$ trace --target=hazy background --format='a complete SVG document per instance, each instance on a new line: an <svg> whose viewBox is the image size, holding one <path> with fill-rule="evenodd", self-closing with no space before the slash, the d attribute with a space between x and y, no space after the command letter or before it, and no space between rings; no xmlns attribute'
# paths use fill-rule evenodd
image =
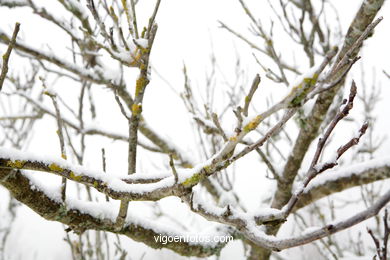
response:
<svg viewBox="0 0 390 260"><path fill-rule="evenodd" d="M210 70L210 55L214 53L218 65L219 77L217 90L224 91L224 82L235 81L235 63L238 56L244 72L242 81L248 88L256 72L263 77L256 105L260 108L265 105L263 97L272 91L275 101L287 91L284 86L276 86L264 77L264 73L253 58L251 49L225 30L219 28L218 19L244 34L250 36L248 29L249 21L236 0L163 0L156 20L159 27L151 58L151 63L153 67L151 83L148 87L144 101L144 114L150 125L200 162L202 159L197 151L197 145L191 125L192 121L177 93L182 92L184 80L182 70L185 63L194 86L200 89L198 94L201 98L206 73ZM18 216L14 224L6 247L11 259L54 259L59 260L71 258L69 246L64 241L64 226L58 223L46 221L26 207L18 207ZM388 117L389 105L389 81L383 76L382 69L390 70L389 49L390 5L386 3L380 13L385 18L375 31L375 36L366 41L361 60L353 67L349 81L353 76L359 83L363 62L368 86L372 81L372 69L376 70L377 85L382 87L382 100L377 107L378 118L375 128L379 135L386 135L390 126ZM16 20L21 23L20 37L33 46L52 50L60 56L70 55L69 41L51 25L31 14L31 9L12 10L0 8L0 28L10 33ZM255 155L249 155L236 165L240 177L235 184L234 188L249 208L258 206L260 199L268 197L273 186L272 182L255 172L252 159L258 163ZM93 86L98 90L95 99L107 104L97 108L100 115L98 123L105 128L126 133L127 125L109 91L101 86ZM28 150L50 155L58 154L58 140L55 134L55 121L47 118L36 126ZM125 171L127 166L126 145L119 141L114 142L104 138L96 138L92 140L88 138L87 149L99 151L103 147L107 150L108 170L112 172ZM183 259L169 250L153 251L142 244L123 237L122 244L129 249L130 259L139 259L146 252L144 259ZM339 12L343 33L345 33L362 1L336 1L331 1ZM151 155L140 148L138 171L160 170L168 166L168 158ZM309 68L305 57L301 57L303 51L291 49L291 45L282 36L278 42L278 30L275 36L276 47L287 57L291 57L302 71ZM193 218L188 219L185 209L176 198L163 199L164 211L191 225ZM266 24L273 18L266 1L247 0L247 4L251 7L254 14ZM240 242L235 241L230 243L222 252L221 259L242 259L243 249ZM72 88L72 81L60 80L54 87L64 98L71 100L76 97L76 88ZM152 0L140 0L138 7L139 24L145 24L154 4ZM27 61L12 55L10 66L11 73L15 70L22 71ZM137 215L150 214L149 203L132 203ZM34 2L63 15L56 1L40 1ZM0 186L0 217L7 203L7 192ZM386 156L389 151L388 139L377 154ZM134 82L137 74L135 69L127 72L128 82ZM60 179L43 174L41 178L48 182L56 183ZM233 130L235 121L223 121L223 128ZM222 95L216 95L216 104L222 104L227 102ZM94 166L96 159L93 155L87 159L87 165ZM356 116L362 108L358 103L353 112ZM364 223L353 229L365 231ZM350 135L353 130L344 128L345 135ZM262 41L256 40L261 45Z"/></svg>

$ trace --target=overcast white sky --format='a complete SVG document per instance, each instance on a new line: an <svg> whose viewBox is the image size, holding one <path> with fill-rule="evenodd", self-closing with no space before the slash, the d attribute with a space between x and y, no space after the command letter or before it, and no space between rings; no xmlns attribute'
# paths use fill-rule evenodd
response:
<svg viewBox="0 0 390 260"><path fill-rule="evenodd" d="M238 55L247 74L249 84L256 72L264 75L252 57L251 49L228 33L218 27L218 19L241 32L250 35L247 28L249 23L237 0L163 0L156 20L159 26L157 37L152 53L152 65L170 84L178 92L182 91L183 81L182 68L184 62L187 66L193 83L201 88L204 83L204 76L210 65L209 58L212 51L214 51L219 65L228 78L233 76L235 59ZM180 99L165 82L152 72L152 81L147 91L144 106L144 113L150 124L158 127L159 131L191 153L194 146L189 118ZM13 259L20 259L34 251L38 259L69 259L70 253L66 244L62 240L64 232L62 225L45 221L24 206L19 212L20 216L15 223L8 247L20 250ZM390 98L389 80L385 81L382 72L383 68L390 72L389 48L390 44L389 30L390 26L390 6L387 2L381 11L384 19L376 29L375 36L365 43L366 47L359 63L364 62L368 78L372 67L376 68L378 80L382 87L383 102L379 104L377 110L378 118L376 128L384 135L390 128L390 122L388 118L389 104L386 100ZM1 8L0 13L0 29L10 31L16 21L21 23L20 35L26 42L37 47L47 48L47 46L65 55L67 51L64 47L63 37L54 31L52 26L47 26L28 9L18 11ZM342 28L345 33L361 2L357 0L332 1L339 12ZM254 190L263 189L266 197L268 189L272 186L269 181L264 180L259 188L259 181L253 186L246 181L237 183L236 190L247 201L247 205L257 205L259 197L250 199ZM49 136L45 132L36 134L37 138L31 144L32 149L45 146L45 152L49 154L56 150L56 136ZM247 0L248 6L253 7L253 11L265 24L269 23L270 11L265 0L261 1ZM123 144L111 143L105 140L109 155L113 161L126 160L127 154L114 154L116 149L123 149ZM138 8L145 8L146 12L140 12L139 22L145 22L155 1L141 0ZM242 254L241 247L235 243L221 255L223 259L230 259ZM138 259L147 248L140 244L131 243L133 259ZM276 87L271 89L271 83L264 79L261 86L265 93L272 91L283 94L286 88ZM282 37L279 43L276 37L277 47L288 56L292 55L290 46L285 44ZM36 4L45 5L48 9L59 7L52 1L36 0ZM158 259L181 259L166 249L166 253ZM360 63L353 68L352 75L359 79ZM300 63L302 59L297 55L296 60L302 70L309 68L306 63ZM141 159L140 167L150 168L150 161ZM144 259L156 259L156 252L149 252ZM108 92L102 88L97 99L103 99ZM240 169L246 174L251 171L251 167L242 165ZM22 67L22 60L16 59L10 65ZM1 201L5 194L4 190L0 189L0 210L3 210ZM389 152L389 146L385 145L380 152L384 155ZM101 109L109 118L113 112L109 109ZM125 122L121 121L116 127L126 128ZM57 88L71 88L72 86L59 84ZM226 127L232 126L234 122L223 122ZM129 79L135 79L136 73L129 74ZM174 205L178 202L173 200L170 204ZM154 164L165 162L161 159ZM119 167L125 169L125 164ZM5 49L1 46L1 53ZM48 128L45 124L41 128ZM100 149L101 144L95 146Z"/></svg>

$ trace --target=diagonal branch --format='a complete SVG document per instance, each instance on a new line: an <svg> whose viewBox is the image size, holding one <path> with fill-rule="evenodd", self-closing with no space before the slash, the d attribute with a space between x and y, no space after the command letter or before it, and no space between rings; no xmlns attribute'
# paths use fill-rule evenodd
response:
<svg viewBox="0 0 390 260"><path fill-rule="evenodd" d="M13 48L15 48L17 34L18 34L20 28L20 24L18 23L16 23L12 37L8 45L8 47L5 54L3 54L2 59L3 59L2 63L2 67L0 77L0 92L1 90L7 74L8 72L8 64L11 53Z"/></svg>
<svg viewBox="0 0 390 260"><path fill-rule="evenodd" d="M332 171L327 172L320 175L310 183L302 194L293 211L296 211L327 196L355 187L390 178L390 158L374 159L369 161Z"/></svg>
<svg viewBox="0 0 390 260"><path fill-rule="evenodd" d="M387 205L390 201L390 190L389 190L381 197L370 207L344 220L339 221L335 223L329 224L321 228L319 228L296 237L283 239L277 239L273 236L266 235L260 231L256 231L251 229L244 232L246 237L255 243L265 248L278 251L289 248L300 246L328 236L351 227L364 221L378 214L381 209Z"/></svg>
<svg viewBox="0 0 390 260"><path fill-rule="evenodd" d="M281 180L278 184L278 188L272 202L272 207L279 208L283 207L287 202L291 196L292 183L295 178L312 141L317 137L319 129L323 121L334 98L345 81L343 79L339 84L320 94L310 114L306 120L307 126L301 129L299 133L293 148L284 168ZM334 67L339 67L338 71L333 70L326 77L326 82L332 82L336 79L340 78L344 71L350 69L349 65L342 66L338 66L343 59L348 53L348 58L353 59L357 54L361 48L362 42L366 37L367 33L372 32L374 26L370 26L376 14L383 4L383 0L372 0L370 1L365 1L358 12L350 27L345 39L344 45L340 51L336 60ZM374 23L377 24L380 20ZM361 44L356 44L358 42Z"/></svg>

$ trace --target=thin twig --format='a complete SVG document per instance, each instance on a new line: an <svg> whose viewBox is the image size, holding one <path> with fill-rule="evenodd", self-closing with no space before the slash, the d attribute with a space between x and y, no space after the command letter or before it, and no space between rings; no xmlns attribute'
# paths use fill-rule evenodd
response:
<svg viewBox="0 0 390 260"><path fill-rule="evenodd" d="M353 107L354 98L355 98L357 91L356 85L354 81L352 83L348 100L349 101L345 100L345 105L343 109L338 113L332 121L325 133L323 137L319 139L316 152L312 160L310 168L316 167L314 166L317 165L320 155L321 154L327 140L337 124L341 120L349 114L349 112Z"/></svg>
<svg viewBox="0 0 390 260"><path fill-rule="evenodd" d="M128 120L130 120L130 116L128 114L119 98L118 94L117 96L117 91L114 91L114 96L116 101L120 108L120 110L124 117Z"/></svg>
<svg viewBox="0 0 390 260"><path fill-rule="evenodd" d="M60 142L61 156L64 160L67 160L67 156L66 152L64 139L63 132L63 122L57 101L56 96L57 95L48 91L46 91L43 93L47 95L51 98L54 108L55 108L57 125L58 128L57 132L59 139ZM63 202L64 204L65 202L66 196L66 192L67 180L64 176L62 179L61 192L61 198ZM41 79L44 87L45 87L45 84L43 79Z"/></svg>
<svg viewBox="0 0 390 260"><path fill-rule="evenodd" d="M170 158L169 164L172 170L172 172L174 176L175 180L175 184L179 183L178 182L178 174L175 167L174 162L173 155L171 154L169 154L169 158Z"/></svg>
<svg viewBox="0 0 390 260"><path fill-rule="evenodd" d="M0 92L1 90L7 74L8 72L8 64L9 60L12 50L15 46L17 34L18 34L20 27L20 23L16 23L15 26L11 40L9 43L6 53L4 54L3 55L2 60L3 58L2 67L2 68L0 76Z"/></svg>
<svg viewBox="0 0 390 260"><path fill-rule="evenodd" d="M139 37L138 27L137 22L135 6L134 0L130 0L132 12L132 17L133 27L135 35L135 39L138 39Z"/></svg>
<svg viewBox="0 0 390 260"><path fill-rule="evenodd" d="M377 254L376 255L378 256L379 260L387 260L387 253L388 241L390 234L390 229L388 221L388 212L386 208L384 214L383 218L384 232L382 246L380 243L379 239L375 237L372 230L368 228L367 227L367 231L373 240L373 241L375 245ZM376 259L375 256L374 259Z"/></svg>
<svg viewBox="0 0 390 260"><path fill-rule="evenodd" d="M246 117L248 116L248 113L249 105L253 97L253 96L257 89L260 83L261 79L259 75L260 74L256 74L256 75L252 83L252 85L248 94L245 98L245 102L244 107L242 110L243 115Z"/></svg>
<svg viewBox="0 0 390 260"><path fill-rule="evenodd" d="M228 139L220 124L218 117L219 116L215 113L213 113L211 114L212 120L213 122L216 127L219 131L225 142L229 140Z"/></svg>
<svg viewBox="0 0 390 260"><path fill-rule="evenodd" d="M149 18L149 22L147 32L146 37L149 38L150 33L156 17L160 4L161 0L157 0L152 16Z"/></svg>
<svg viewBox="0 0 390 260"><path fill-rule="evenodd" d="M342 110L338 113L336 115L322 137L318 142L316 151L314 155L309 169L302 183L294 194L292 195L285 208L285 212L286 216L288 216L299 199L305 189L312 179L316 177L319 174L337 165L337 160L349 149L353 146L357 144L362 136L366 131L368 124L364 123L359 132L358 136L353 138L344 145L340 147L337 151L336 158L326 163L319 165L318 163L320 156L323 152L324 147L330 135L333 131L338 123L344 118L348 115L353 106L354 99L356 95L356 86L354 80L351 85L350 92L348 100L344 100L344 106Z"/></svg>
<svg viewBox="0 0 390 260"><path fill-rule="evenodd" d="M105 149L103 148L101 149L102 157L102 168L103 172L106 172L106 158ZM107 194L105 197L106 197L106 201L109 202L109 198Z"/></svg>
<svg viewBox="0 0 390 260"><path fill-rule="evenodd" d="M331 74L335 74L345 66L349 64L349 60L352 58L352 54L361 46L363 42L377 25L383 20L383 17L378 17L380 18L376 19L373 23L369 24L362 34L354 43L341 59L333 69L332 68Z"/></svg>

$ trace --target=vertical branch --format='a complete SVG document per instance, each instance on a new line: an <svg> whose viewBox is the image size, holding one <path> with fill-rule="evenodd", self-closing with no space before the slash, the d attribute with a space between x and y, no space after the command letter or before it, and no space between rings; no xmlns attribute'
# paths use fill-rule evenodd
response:
<svg viewBox="0 0 390 260"><path fill-rule="evenodd" d="M91 84L86 81L82 81L82 84L79 99L79 107L77 116L78 122L79 120L80 129L84 129L84 115L83 111L84 105L84 101L85 91L89 88L90 88ZM80 133L81 137L80 138L80 151L76 156L79 164L82 165L83 163L86 146L85 143L85 132L84 134L82 130ZM89 186L86 186L87 195L89 200L92 201L92 197L91 190Z"/></svg>
<svg viewBox="0 0 390 260"><path fill-rule="evenodd" d="M178 174L175 167L174 162L173 155L171 154L169 155L170 159L169 164L172 170L172 172L174 176L175 180L175 184L179 183L178 182Z"/></svg>
<svg viewBox="0 0 390 260"><path fill-rule="evenodd" d="M3 55L2 59L3 59L1 72L0 77L0 91L1 91L3 84L5 80L6 76L8 72L8 63L12 50L14 47L16 42L16 38L20 28L20 23L16 23L12 37L7 49L6 53Z"/></svg>
<svg viewBox="0 0 390 260"><path fill-rule="evenodd" d="M384 260L388 259L387 256L388 241L390 234L390 229L388 221L388 212L386 208L385 210L383 220L384 229L384 233L383 237L382 246L378 238L376 238L371 229L367 229L367 231L373 240L374 243L376 248L376 256L378 256L379 260ZM373 259L376 259L375 255Z"/></svg>
<svg viewBox="0 0 390 260"><path fill-rule="evenodd" d="M149 62L150 54L153 44L154 40L157 30L157 26L158 25L154 24L148 37L148 44L147 48L141 48L141 56L139 68L140 69L140 73L136 82L134 98L134 101L130 108L131 112L131 117L127 116L126 112L122 106L121 109L122 112L129 122L128 157L128 174L132 174L135 173L136 169L137 143L138 145L138 130L141 117L142 109L142 104L144 95L146 88L149 83ZM128 201L123 200L121 203L119 213L117 217L116 224L117 228L121 228L125 221L127 215L128 205ZM121 106L120 100L117 100L118 104Z"/></svg>
<svg viewBox="0 0 390 260"><path fill-rule="evenodd" d="M61 157L66 160L67 158L65 146L63 131L63 121L62 121L60 112L56 97L56 94L47 90L43 93L50 97L53 103L54 109L55 107L57 126L58 128L57 133L59 138L60 144L61 153ZM62 178L61 193L61 198L63 202L64 203L65 203L66 195L66 186L67 182L65 177ZM45 87L45 83L44 83L43 79L41 79L44 87Z"/></svg>
<svg viewBox="0 0 390 260"><path fill-rule="evenodd" d="M106 160L105 149L103 148L101 149L102 155L102 166L103 172L106 172ZM106 194L106 201L109 202L109 198Z"/></svg>
<svg viewBox="0 0 390 260"><path fill-rule="evenodd" d="M245 98L245 102L244 107L242 111L243 115L246 117L248 116L248 112L250 101L251 103L252 98L258 87L260 83L261 79L259 75L257 73L253 81L252 85L248 94Z"/></svg>
<svg viewBox="0 0 390 260"><path fill-rule="evenodd" d="M132 12L132 19L135 36L135 39L138 39L139 37L137 21L136 15L135 6L134 0L130 0Z"/></svg>
<svg viewBox="0 0 390 260"><path fill-rule="evenodd" d="M162 0L157 0L152 16L150 17L147 31L147 37L149 37L151 31L154 24L155 24L154 22L160 5L161 1Z"/></svg>
<svg viewBox="0 0 390 260"><path fill-rule="evenodd" d="M128 28L130 33L133 37L134 38L135 38L133 25L132 22L132 17L129 11L128 5L126 0L121 0L122 5L125 12L126 18L128 24Z"/></svg>

